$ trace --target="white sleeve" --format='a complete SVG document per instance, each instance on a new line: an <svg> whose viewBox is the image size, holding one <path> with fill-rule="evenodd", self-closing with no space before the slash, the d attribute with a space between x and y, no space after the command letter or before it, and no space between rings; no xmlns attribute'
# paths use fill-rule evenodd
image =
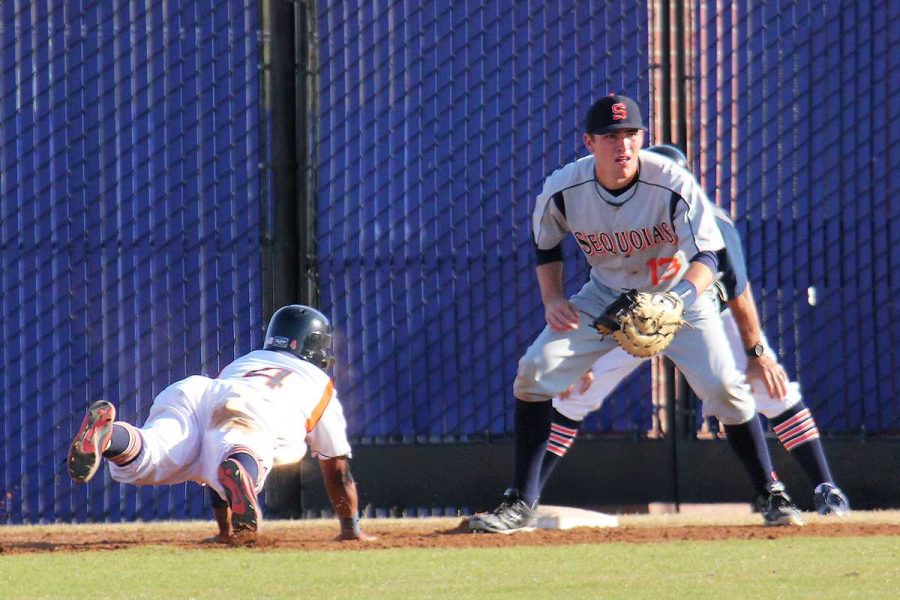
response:
<svg viewBox="0 0 900 600"><path fill-rule="evenodd" d="M699 252L708 251L716 252L724 247L724 241L715 220L715 214L712 205L699 185L692 180L684 189L684 194L676 203L673 218L673 224L679 240L679 246L689 260Z"/></svg>
<svg viewBox="0 0 900 600"><path fill-rule="evenodd" d="M342 407L336 393L332 397L318 422L307 435L307 442L312 456L323 460L343 456L351 457L351 447L347 438L346 430L347 426Z"/></svg>

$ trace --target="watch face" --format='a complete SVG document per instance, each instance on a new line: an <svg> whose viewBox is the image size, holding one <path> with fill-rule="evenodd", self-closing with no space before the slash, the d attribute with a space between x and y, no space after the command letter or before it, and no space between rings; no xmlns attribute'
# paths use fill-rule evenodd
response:
<svg viewBox="0 0 900 600"><path fill-rule="evenodd" d="M758 343L748 350L748 354L752 356L759 357L764 353L764 346L760 343Z"/></svg>

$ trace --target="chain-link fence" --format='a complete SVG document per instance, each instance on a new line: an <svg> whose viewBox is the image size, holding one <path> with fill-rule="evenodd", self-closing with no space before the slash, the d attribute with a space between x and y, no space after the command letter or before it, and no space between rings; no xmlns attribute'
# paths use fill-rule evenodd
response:
<svg viewBox="0 0 900 600"><path fill-rule="evenodd" d="M255 2L2 2L0 26L0 245L2 249L2 371L0 522L206 516L202 495L184 485L151 489L111 484L73 487L64 466L68 445L90 401L103 397L115 403L123 419L142 422L156 393L176 379L195 372L214 376L227 360L261 343L260 210L260 156L257 9Z"/></svg>
<svg viewBox="0 0 900 600"><path fill-rule="evenodd" d="M900 431L900 386L898 382L900 328L897 324L900 258L900 204L894 200L900 181L900 129L894 122L900 111L897 77L900 10L895 2L879 1L862 3L836 0L816 3L693 2L694 81L690 106L693 157L701 182L715 200L731 210L745 242L749 271L766 329L789 373L798 379L822 431L865 433Z"/></svg>
<svg viewBox="0 0 900 600"><path fill-rule="evenodd" d="M664 24L650 8L685 6L690 69L668 93L678 94L690 156L703 185L739 222L767 330L790 373L798 378L824 432L894 432L898 430L898 252L898 146L897 9L891 2L650 3L319 2L316 13L316 45L319 115L316 156L318 265L323 304L340 328L336 377L354 438L360 442L458 440L511 434L511 387L517 360L543 324L529 231L531 205L545 175L582 153L581 120L592 100L611 91L627 92L655 111L661 89L651 89L652 48ZM260 6L249 1L141 2L0 3L0 307L2 311L1 522L204 516L202 496L179 486L142 490L109 482L73 488L62 464L71 435L89 401L102 396L117 403L124 418L141 422L156 391L189 373L215 374L223 363L261 343L264 293L259 255L276 221L268 196L267 107L260 105ZM645 368L584 426L588 432L642 435L655 426L650 368ZM573 292L586 277L583 261L570 245L566 286Z"/></svg>

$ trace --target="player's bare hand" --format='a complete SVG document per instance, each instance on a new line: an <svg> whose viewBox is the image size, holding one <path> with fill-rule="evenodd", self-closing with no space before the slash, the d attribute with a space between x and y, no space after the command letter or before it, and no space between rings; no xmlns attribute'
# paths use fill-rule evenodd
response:
<svg viewBox="0 0 900 600"><path fill-rule="evenodd" d="M765 384L770 397L777 399L782 399L786 397L788 389L788 378L786 373L782 367L770 356L764 354L761 356L748 359L747 374L748 379L757 379L762 380Z"/></svg>
<svg viewBox="0 0 900 600"><path fill-rule="evenodd" d="M348 532L345 533L343 532L336 537L336 541L353 541L368 542L378 540L377 536L375 536L368 534L363 531L359 531L358 533Z"/></svg>
<svg viewBox="0 0 900 600"><path fill-rule="evenodd" d="M579 381L579 393L583 394L587 392L592 384L594 379L593 371L588 371L583 375Z"/></svg>
<svg viewBox="0 0 900 600"><path fill-rule="evenodd" d="M564 400L568 399L575 390L577 388L579 394L585 394L589 389L594 379L593 371L588 371L575 383L569 386L566 390L559 394L560 399Z"/></svg>
<svg viewBox="0 0 900 600"><path fill-rule="evenodd" d="M559 332L577 329L579 322L579 316L578 309L565 298L560 298L545 303L545 317L548 324L553 331Z"/></svg>

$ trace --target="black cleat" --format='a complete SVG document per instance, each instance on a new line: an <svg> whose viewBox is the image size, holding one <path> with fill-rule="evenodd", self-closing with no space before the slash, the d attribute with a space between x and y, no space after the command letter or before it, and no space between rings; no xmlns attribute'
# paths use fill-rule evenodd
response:
<svg viewBox="0 0 900 600"><path fill-rule="evenodd" d="M487 512L475 514L469 521L469 530L476 532L496 533L505 534L533 531L536 527L537 514L536 516L537 500L531 506L521 498L517 490L510 489L505 492L502 503L494 510Z"/></svg>
<svg viewBox="0 0 900 600"><path fill-rule="evenodd" d="M804 525L799 509L793 504L786 492L783 484L779 482L767 484L767 492L759 495L756 500L756 507L763 516L766 526L800 526Z"/></svg>

